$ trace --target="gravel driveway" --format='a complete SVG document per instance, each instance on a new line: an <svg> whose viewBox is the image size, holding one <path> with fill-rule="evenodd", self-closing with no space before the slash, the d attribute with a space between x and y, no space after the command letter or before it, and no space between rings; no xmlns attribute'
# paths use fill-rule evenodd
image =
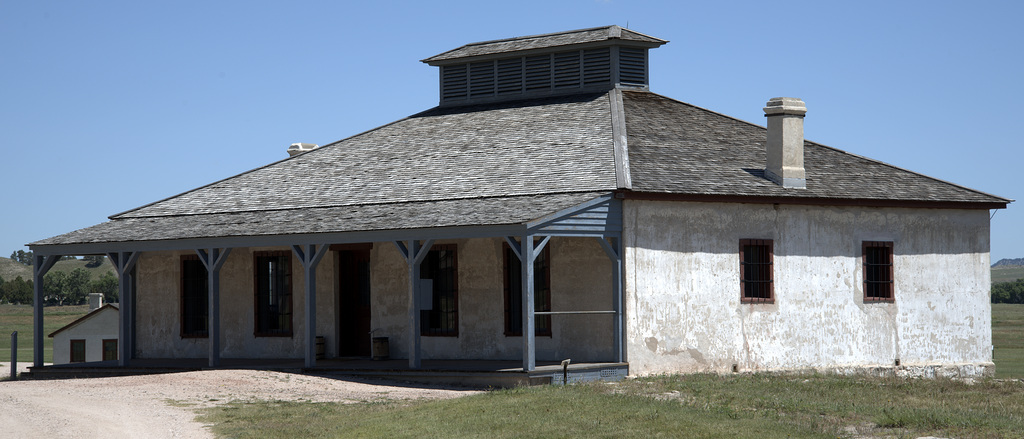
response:
<svg viewBox="0 0 1024 439"><path fill-rule="evenodd" d="M195 421L194 409L235 401L270 400L327 402L349 402L452 398L480 392L476 390L417 385L413 387L391 382L341 378L333 378L259 370L212 370L170 374L105 378L0 382L0 424L4 438L101 438L139 437L152 438L213 438L212 434L201 424Z"/></svg>

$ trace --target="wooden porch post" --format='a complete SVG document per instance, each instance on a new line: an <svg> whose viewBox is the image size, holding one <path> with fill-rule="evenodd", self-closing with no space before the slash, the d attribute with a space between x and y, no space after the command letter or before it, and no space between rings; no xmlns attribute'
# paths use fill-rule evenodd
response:
<svg viewBox="0 0 1024 439"><path fill-rule="evenodd" d="M421 307L419 298L420 280L420 266L433 244L434 240L427 240L421 245L419 240L410 240L407 245L399 240L394 242L399 251L406 260L408 266L409 280L409 302L408 306L409 334L409 369L417 369L421 367L420 312Z"/></svg>
<svg viewBox="0 0 1024 439"><path fill-rule="evenodd" d="M316 268L329 248L328 244L321 244L318 249L314 243L304 245L293 245L292 250L301 262L304 269L305 305L304 309L305 319L305 367L310 368L316 366Z"/></svg>
<svg viewBox="0 0 1024 439"><path fill-rule="evenodd" d="M133 308L134 306L131 287L132 281L131 271L134 267L141 252L118 252L107 254L114 267L119 279L119 337L118 346L119 350L118 365L122 367L129 366L132 353L132 340L134 336L134 329L132 323Z"/></svg>
<svg viewBox="0 0 1024 439"><path fill-rule="evenodd" d="M208 353L209 367L219 367L220 361L220 324L219 301L219 273L232 248L219 249L215 248L208 249L196 249L197 256L207 269L208 279Z"/></svg>
<svg viewBox="0 0 1024 439"><path fill-rule="evenodd" d="M521 302L523 321L522 325L523 347L523 371L533 371L536 367L535 325L534 280L535 272L534 268L535 248L532 235L524 235L521 241L520 248L522 303Z"/></svg>
<svg viewBox="0 0 1024 439"><path fill-rule="evenodd" d="M34 355L33 360L35 367L42 367L44 362L44 315L43 298L44 276L62 256L58 255L48 255L46 256L33 256L33 327L34 331L33 344Z"/></svg>

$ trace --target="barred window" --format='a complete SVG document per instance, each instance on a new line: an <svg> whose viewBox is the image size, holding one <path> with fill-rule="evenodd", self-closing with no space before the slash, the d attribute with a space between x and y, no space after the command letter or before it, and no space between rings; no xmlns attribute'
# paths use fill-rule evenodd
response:
<svg viewBox="0 0 1024 439"><path fill-rule="evenodd" d="M276 252L258 252L254 253L255 263L255 332L256 336L292 336L292 299L291 276L291 253L286 251Z"/></svg>
<svg viewBox="0 0 1024 439"><path fill-rule="evenodd" d="M739 249L740 255L740 267L741 303L774 303L773 264L773 241L765 239L745 239L740 241Z"/></svg>
<svg viewBox="0 0 1024 439"><path fill-rule="evenodd" d="M862 246L864 289L864 301L894 301L893 251L893 242L869 241L863 241Z"/></svg>
<svg viewBox="0 0 1024 439"><path fill-rule="evenodd" d="M421 279L430 279L432 286L432 297L431 310L421 310L421 334L425 336L458 336L458 287L457 254L455 245L434 245L431 249L421 265Z"/></svg>
<svg viewBox="0 0 1024 439"><path fill-rule="evenodd" d="M505 336L521 336L523 320L521 262L507 242L503 247L504 251L505 332ZM543 250L537 254L534 264L534 297L535 311L551 311L549 246L545 246ZM535 336L551 336L551 315L536 316L535 323Z"/></svg>
<svg viewBox="0 0 1024 439"><path fill-rule="evenodd" d="M182 255L181 260L180 287L181 296L180 303L181 308L180 333L181 338L201 338L208 337L208 278L207 271L204 265L196 255Z"/></svg>

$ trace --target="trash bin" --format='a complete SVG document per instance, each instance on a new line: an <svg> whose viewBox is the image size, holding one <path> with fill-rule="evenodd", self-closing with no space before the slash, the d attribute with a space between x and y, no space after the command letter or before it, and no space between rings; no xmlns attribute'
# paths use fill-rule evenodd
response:
<svg viewBox="0 0 1024 439"><path fill-rule="evenodd" d="M385 360L389 359L389 337L372 337L372 360Z"/></svg>

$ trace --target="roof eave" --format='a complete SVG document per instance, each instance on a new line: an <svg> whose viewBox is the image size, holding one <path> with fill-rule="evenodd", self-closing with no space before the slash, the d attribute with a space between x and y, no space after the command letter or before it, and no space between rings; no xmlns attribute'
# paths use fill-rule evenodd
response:
<svg viewBox="0 0 1024 439"><path fill-rule="evenodd" d="M660 201L722 202L727 203L772 204L873 207L922 208L947 209L976 209L980 210L1005 209L1012 200L967 202L969 201L917 200L855 198L799 197L706 194L676 193L632 191L617 191L615 196L622 199Z"/></svg>

